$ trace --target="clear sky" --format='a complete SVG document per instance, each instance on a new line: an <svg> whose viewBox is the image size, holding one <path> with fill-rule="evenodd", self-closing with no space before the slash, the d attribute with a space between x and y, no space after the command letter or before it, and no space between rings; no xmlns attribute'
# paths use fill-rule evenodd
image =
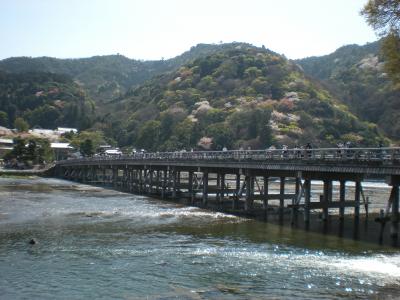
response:
<svg viewBox="0 0 400 300"><path fill-rule="evenodd" d="M263 45L292 59L327 54L346 44L363 44L377 40L373 31L358 13L368 0L0 0L0 59L13 56L49 56L63 58L85 57L119 53L131 58L148 60L175 57L198 43L246 42L259 46Z"/></svg>

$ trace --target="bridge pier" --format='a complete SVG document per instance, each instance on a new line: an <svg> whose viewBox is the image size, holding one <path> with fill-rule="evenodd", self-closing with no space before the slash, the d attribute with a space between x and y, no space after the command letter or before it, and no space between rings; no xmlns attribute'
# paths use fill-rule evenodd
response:
<svg viewBox="0 0 400 300"><path fill-rule="evenodd" d="M208 170L204 170L203 173L203 190L202 203L204 207L206 207L208 203L208 174Z"/></svg>
<svg viewBox="0 0 400 300"><path fill-rule="evenodd" d="M342 221L344 219L345 207L345 203L346 185L346 181L344 180L340 180L340 185L339 200L340 204L339 211L339 217Z"/></svg>

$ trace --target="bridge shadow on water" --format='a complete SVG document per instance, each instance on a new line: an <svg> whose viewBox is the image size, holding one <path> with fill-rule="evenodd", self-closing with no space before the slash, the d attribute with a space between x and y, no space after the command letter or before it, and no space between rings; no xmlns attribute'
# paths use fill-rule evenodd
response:
<svg viewBox="0 0 400 300"><path fill-rule="evenodd" d="M354 214L346 214L343 219L339 219L339 215L333 214L329 215L328 220L323 220L321 213L311 213L309 223L305 223L303 212L301 210L294 214L290 208L286 208L281 212L278 207L269 207L268 211L261 208L256 208L251 211L247 212L242 209L231 210L230 203L226 203L227 205L214 206L209 204L206 208L213 211L225 213L256 220L257 222L279 226L283 229L295 229L297 233L300 231L312 233L322 236L331 236L339 239L357 241L370 244L375 248L380 246L400 248L400 243L399 238L391 236L391 221L383 222L379 220L379 215L374 213L368 215L368 216L361 214L359 218L354 218ZM172 202L183 204L187 204L187 200L183 199ZM197 207L202 208L202 205L193 205Z"/></svg>

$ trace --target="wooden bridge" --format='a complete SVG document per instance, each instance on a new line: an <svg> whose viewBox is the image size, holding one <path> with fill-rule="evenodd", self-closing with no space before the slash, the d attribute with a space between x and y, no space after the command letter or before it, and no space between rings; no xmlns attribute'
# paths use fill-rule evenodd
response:
<svg viewBox="0 0 400 300"><path fill-rule="evenodd" d="M277 211L281 214L290 210L292 217L302 212L306 225L310 220L310 210L321 210L323 220L328 220L330 207L338 209L340 218L344 218L345 208L351 208L355 219L359 218L361 205L369 205L363 194L362 183L366 178L386 178L388 184L392 187L386 210L381 213L381 218L391 220L391 235L397 237L398 233L399 214L400 148L326 148L320 149L255 150L184 152L140 153L112 157L104 156L58 161L54 170L56 177L87 183L111 185L116 188L129 192L157 196L163 199L187 199L189 204L196 204L205 207L227 208L234 211L241 211L249 214L259 212ZM323 180L323 192L318 200L313 202L311 196L313 187L312 180ZM346 199L347 182L354 182L355 189L351 199ZM269 187L272 180L279 180L279 193L271 193ZM338 188L338 199L333 198L333 188ZM340 185L333 185L333 181L338 181Z"/></svg>

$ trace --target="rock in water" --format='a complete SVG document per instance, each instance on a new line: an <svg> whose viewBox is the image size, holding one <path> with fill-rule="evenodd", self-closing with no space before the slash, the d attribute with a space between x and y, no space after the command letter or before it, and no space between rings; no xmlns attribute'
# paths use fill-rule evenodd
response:
<svg viewBox="0 0 400 300"><path fill-rule="evenodd" d="M29 242L30 245L34 245L38 243L36 239L32 238Z"/></svg>

